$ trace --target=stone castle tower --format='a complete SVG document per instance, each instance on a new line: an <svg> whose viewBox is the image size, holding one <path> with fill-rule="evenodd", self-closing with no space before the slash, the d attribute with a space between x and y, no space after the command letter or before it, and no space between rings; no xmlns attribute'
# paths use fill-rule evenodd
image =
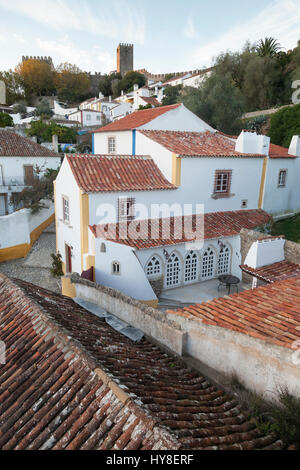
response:
<svg viewBox="0 0 300 470"><path fill-rule="evenodd" d="M127 72L135 70L134 69L134 48L133 44L125 44L121 43L118 45L117 52L117 72L124 76Z"/></svg>
<svg viewBox="0 0 300 470"><path fill-rule="evenodd" d="M52 59L50 56L46 57L40 56L22 56L22 63L29 60L36 60L47 63L51 68L52 71L56 70L55 69Z"/></svg>

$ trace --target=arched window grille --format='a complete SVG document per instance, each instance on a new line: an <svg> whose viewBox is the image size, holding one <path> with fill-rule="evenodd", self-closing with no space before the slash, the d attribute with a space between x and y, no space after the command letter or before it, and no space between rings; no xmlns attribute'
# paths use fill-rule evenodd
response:
<svg viewBox="0 0 300 470"><path fill-rule="evenodd" d="M186 257L185 260L184 277L184 281L187 283L196 281L198 276L198 257L195 251L190 251Z"/></svg>
<svg viewBox="0 0 300 470"><path fill-rule="evenodd" d="M204 253L203 257L202 262L201 276L202 280L214 278L214 266L215 258L214 251L209 247Z"/></svg>
<svg viewBox="0 0 300 470"><path fill-rule="evenodd" d="M167 263L166 268L166 287L171 287L178 286L180 283L181 266L181 262L179 257L176 253L172 253Z"/></svg>
<svg viewBox="0 0 300 470"><path fill-rule="evenodd" d="M159 276L161 274L162 270L162 266L161 261L157 256L153 256L148 262L146 266L146 273L147 277Z"/></svg>
<svg viewBox="0 0 300 470"><path fill-rule="evenodd" d="M230 261L231 255L230 257L231 252L229 247L227 245L223 245L221 249L219 254L218 261L218 275L228 274L230 271Z"/></svg>

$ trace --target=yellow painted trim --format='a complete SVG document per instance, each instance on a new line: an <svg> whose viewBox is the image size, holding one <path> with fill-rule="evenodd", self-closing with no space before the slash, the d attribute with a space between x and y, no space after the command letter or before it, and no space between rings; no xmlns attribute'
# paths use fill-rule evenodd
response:
<svg viewBox="0 0 300 470"><path fill-rule="evenodd" d="M174 152L172 155L172 182L175 186L179 187L181 184L181 158L179 158Z"/></svg>
<svg viewBox="0 0 300 470"><path fill-rule="evenodd" d="M66 273L66 265L63 261L62 263L62 270L65 275Z"/></svg>
<svg viewBox="0 0 300 470"><path fill-rule="evenodd" d="M140 301L140 302L149 306L156 309L158 306L158 299L154 300L144 301Z"/></svg>
<svg viewBox="0 0 300 470"><path fill-rule="evenodd" d="M268 157L265 157L263 163L261 179L260 190L259 195L259 199L258 208L261 209L262 209L263 203L263 199L265 187L266 177L267 165L268 161Z"/></svg>
<svg viewBox="0 0 300 470"><path fill-rule="evenodd" d="M12 260L26 257L29 251L30 251L31 245L29 244L23 244L15 246L1 249L0 250L0 262L4 262Z"/></svg>
<svg viewBox="0 0 300 470"><path fill-rule="evenodd" d="M61 279L62 291L62 295L72 298L75 298L76 296L76 288L74 284L72 284L71 279L68 277L62 277Z"/></svg>
<svg viewBox="0 0 300 470"><path fill-rule="evenodd" d="M50 224L54 222L55 218L55 214L52 214L48 219L41 224L35 229L31 232L30 236L30 240L31 246L35 243L42 233Z"/></svg>
<svg viewBox="0 0 300 470"><path fill-rule="evenodd" d="M56 187L56 181L53 182L54 190L54 203L55 217L56 235L56 252L58 252L58 213L57 204Z"/></svg>
<svg viewBox="0 0 300 470"><path fill-rule="evenodd" d="M54 213L45 221L30 233L30 243L22 244L6 248L0 249L0 262L3 262L26 257L30 250L32 246L37 240L40 236L43 231L54 221Z"/></svg>
<svg viewBox="0 0 300 470"><path fill-rule="evenodd" d="M81 191L80 194L80 199L79 203L80 207L80 228L81 250L81 271L85 270L84 269L84 255L88 253L88 237L89 215L89 196Z"/></svg>

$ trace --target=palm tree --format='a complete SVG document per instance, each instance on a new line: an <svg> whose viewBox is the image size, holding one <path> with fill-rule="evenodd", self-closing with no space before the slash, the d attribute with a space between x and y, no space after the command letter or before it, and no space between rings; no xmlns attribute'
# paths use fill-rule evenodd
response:
<svg viewBox="0 0 300 470"><path fill-rule="evenodd" d="M282 48L278 41L274 38L272 37L264 38L266 39L261 39L258 43L256 47L256 52L257 52L259 56L263 57L270 56L268 57L273 57L277 55Z"/></svg>

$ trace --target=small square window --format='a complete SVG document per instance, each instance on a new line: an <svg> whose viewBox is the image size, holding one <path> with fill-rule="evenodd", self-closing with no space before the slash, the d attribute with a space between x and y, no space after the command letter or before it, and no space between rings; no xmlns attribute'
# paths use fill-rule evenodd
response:
<svg viewBox="0 0 300 470"><path fill-rule="evenodd" d="M88 114L86 116L87 121L91 121L91 116L92 115Z"/></svg>
<svg viewBox="0 0 300 470"><path fill-rule="evenodd" d="M116 275L120 275L121 269L120 263L118 262L113 262L112 265L112 274Z"/></svg>
<svg viewBox="0 0 300 470"><path fill-rule="evenodd" d="M278 187L284 187L286 186L287 174L287 170L280 170L279 172L278 183Z"/></svg>
<svg viewBox="0 0 300 470"><path fill-rule="evenodd" d="M241 207L244 209L248 207L248 200L242 200Z"/></svg>
<svg viewBox="0 0 300 470"><path fill-rule="evenodd" d="M109 154L117 152L116 151L116 142L114 137L109 137L108 140L108 152Z"/></svg>
<svg viewBox="0 0 300 470"><path fill-rule="evenodd" d="M133 198L121 198L118 200L119 208L119 220L133 220L135 217L135 199Z"/></svg>
<svg viewBox="0 0 300 470"><path fill-rule="evenodd" d="M221 171L223 170L217 170L215 176L215 180L214 193L218 195L219 196L225 195L229 195L230 191L232 170L227 170Z"/></svg>

